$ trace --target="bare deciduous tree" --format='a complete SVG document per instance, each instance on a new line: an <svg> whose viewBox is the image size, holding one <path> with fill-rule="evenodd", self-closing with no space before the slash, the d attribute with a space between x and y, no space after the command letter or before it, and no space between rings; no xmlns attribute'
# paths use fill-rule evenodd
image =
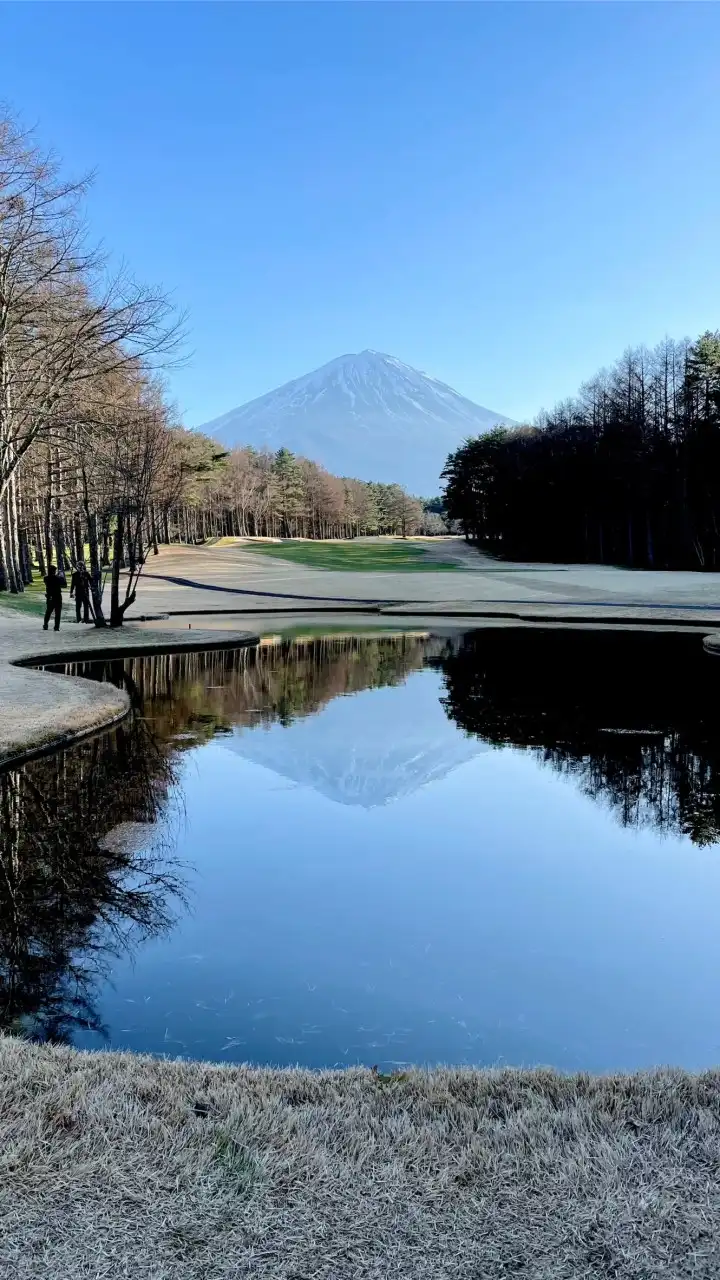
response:
<svg viewBox="0 0 720 1280"><path fill-rule="evenodd" d="M18 554L19 545L17 477L33 446L45 446L49 496L46 526L65 482L61 474L63 453L77 423L71 412L84 383L93 387L92 399L111 375L143 366L147 371L175 354L182 336L182 324L164 294L136 283L125 270L108 277L104 257L88 247L80 212L88 181L64 181L53 158L44 155L10 118L0 119L0 553L9 589L22 590L24 575ZM43 551L49 556L51 538L48 532ZM86 416L82 423L84 430L91 422Z"/></svg>
<svg viewBox="0 0 720 1280"><path fill-rule="evenodd" d="M110 578L109 624L118 627L135 599L138 578L149 551L170 540L195 541L226 533L321 537L353 537L360 533L412 533L420 517L420 505L397 486L375 485L333 476L315 463L281 449L276 455L247 448L228 452L207 437L177 428L157 374L176 357L184 327L165 294L136 283L125 269L110 276L104 256L89 245L81 213L89 180L66 180L53 156L44 155L10 117L0 118L0 588L20 593L31 582L35 561L43 577L53 562L62 570L88 560L95 624L105 626L104 584Z"/></svg>

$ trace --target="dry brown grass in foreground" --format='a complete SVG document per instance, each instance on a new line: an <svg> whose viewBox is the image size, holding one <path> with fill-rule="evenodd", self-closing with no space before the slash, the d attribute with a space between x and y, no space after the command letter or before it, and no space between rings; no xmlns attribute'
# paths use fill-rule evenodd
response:
<svg viewBox="0 0 720 1280"><path fill-rule="evenodd" d="M634 1077L561 1077L549 1071L417 1071L395 1084L382 1083L360 1070L319 1074L164 1062L127 1055L83 1054L0 1038L0 1276L62 1280L113 1277L196 1280L246 1276L284 1280L469 1278L473 1280L595 1278L717 1277L720 1273L720 1072L695 1076L669 1071Z"/></svg>

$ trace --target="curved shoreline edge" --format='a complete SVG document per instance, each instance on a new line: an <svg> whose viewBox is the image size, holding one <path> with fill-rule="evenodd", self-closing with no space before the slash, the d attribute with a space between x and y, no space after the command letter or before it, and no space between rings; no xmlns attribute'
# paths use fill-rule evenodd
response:
<svg viewBox="0 0 720 1280"><path fill-rule="evenodd" d="M311 1280L353 1280L397 1276L409 1280L518 1275L548 1280L572 1277L715 1276L720 1238L720 1201L716 1179L720 1107L720 1074L663 1070L634 1074L565 1076L549 1069L413 1068L389 1079L360 1068L318 1072L156 1059L119 1052L92 1052L28 1043L0 1035L0 1144L8 1171L0 1201L0 1272L54 1280L79 1280L98 1259L111 1259L112 1274L135 1280L161 1275L189 1280Z"/></svg>
<svg viewBox="0 0 720 1280"><path fill-rule="evenodd" d="M149 630L128 621L121 632L94 628L76 629L77 624L67 623L59 633L42 631L38 617L30 618L0 608L0 769L70 745L88 736L113 727L127 715L130 704L126 693L112 685L37 670L42 663L118 659L130 656L217 649L231 649L259 643L257 632L194 629L186 634L178 630ZM604 620L559 618L536 613L533 617L513 615L514 625L577 626L604 626ZM446 614L470 625L474 616L478 625L509 625L509 618L467 612L463 614ZM703 637L703 647L706 653L720 656L720 632L713 631ZM427 626L442 625L443 612L426 607L420 611ZM381 617L402 617L407 622L414 620L409 609L384 608L377 613ZM681 629L676 622L658 618L653 628ZM647 621L623 619L623 627L646 629ZM304 610L304 616L311 616L315 610ZM704 624L696 621L693 630Z"/></svg>
<svg viewBox="0 0 720 1280"><path fill-rule="evenodd" d="M416 1280L514 1272L546 1280L589 1273L631 1280L640 1275L683 1275L690 1257L693 1275L709 1277L720 1251L720 1198L716 1178L720 1122L720 1072L664 1069L634 1073L566 1074L548 1068L414 1067L381 1077L364 1068L319 1071L149 1057L116 1050L89 1051L32 1043L0 1033L0 1148L9 1176L0 1195L0 1273L27 1261L24 1274L62 1280L87 1275L88 1259L111 1257L116 1273L135 1280L161 1273L191 1280L234 1280L240 1274L264 1280L401 1275ZM250 632L136 630L131 623L120 633L68 628L58 636L0 609L0 769L108 729L129 712L128 695L114 686L33 669L33 664L241 647L258 641ZM706 637L705 648L720 654L720 633Z"/></svg>
<svg viewBox="0 0 720 1280"><path fill-rule="evenodd" d="M258 635L248 631L226 632L194 630L185 637L182 632L136 629L128 622L121 632L87 627L80 636L72 623L58 633L41 631L39 619L28 620L0 609L0 769L70 745L86 737L113 727L127 715L131 705L127 693L113 685L37 670L39 663L106 660L133 656L214 649L232 649L258 643Z"/></svg>

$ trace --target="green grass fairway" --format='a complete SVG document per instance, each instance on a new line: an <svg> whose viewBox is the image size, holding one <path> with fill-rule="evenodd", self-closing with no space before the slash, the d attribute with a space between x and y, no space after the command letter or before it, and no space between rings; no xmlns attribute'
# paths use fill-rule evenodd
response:
<svg viewBox="0 0 720 1280"><path fill-rule="evenodd" d="M396 572L461 571L461 566L449 562L437 561L426 555L424 548L412 543L393 542L383 543L365 543L321 541L295 541L289 540L279 543L246 543L243 548L255 554L265 555L318 569L349 571L392 571Z"/></svg>
<svg viewBox="0 0 720 1280"><path fill-rule="evenodd" d="M7 591L0 592L0 606L36 615L43 615L45 608L45 587L41 578L36 576L34 582L25 588L23 593L14 595ZM63 603L67 600L67 591L63 595Z"/></svg>

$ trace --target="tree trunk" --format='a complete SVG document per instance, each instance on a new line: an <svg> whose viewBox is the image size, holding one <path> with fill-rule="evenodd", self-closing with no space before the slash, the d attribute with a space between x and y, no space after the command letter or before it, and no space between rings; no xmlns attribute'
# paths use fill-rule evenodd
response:
<svg viewBox="0 0 720 1280"><path fill-rule="evenodd" d="M5 590L12 590L8 565L4 511L5 503L0 498L0 568L1 574L0 585L0 589Z"/></svg>
<svg viewBox="0 0 720 1280"><path fill-rule="evenodd" d="M52 492L51 488L52 480L50 464L48 461L48 487L46 491L44 502L43 523L43 539L45 551L45 557L48 568L53 562L53 546L51 532L51 512Z"/></svg>
<svg viewBox="0 0 720 1280"><path fill-rule="evenodd" d="M56 559L58 570L63 572L68 568L67 563L65 533L62 525L58 519L55 528L55 535L54 535L56 555Z"/></svg>
<svg viewBox="0 0 720 1280"><path fill-rule="evenodd" d="M86 505L88 533L90 566L90 586L96 627L102 627L106 626L102 605L102 568L101 564L97 528L97 516L93 511L91 515Z"/></svg>
<svg viewBox="0 0 720 1280"><path fill-rule="evenodd" d="M54 500L54 537L57 559L57 566L59 571L65 571L67 567L66 546L66 537L63 523L61 490L62 486L62 466L59 449L55 449L55 472L56 484Z"/></svg>
<svg viewBox="0 0 720 1280"><path fill-rule="evenodd" d="M646 512L646 545L648 565L651 570L655 568L654 545L650 513Z"/></svg>
<svg viewBox="0 0 720 1280"><path fill-rule="evenodd" d="M25 575L23 571L20 543L20 535L18 515L17 488L17 472L13 471L7 493L8 491L9 540L10 544L9 551L13 561L13 567L19 593L23 592L25 585Z"/></svg>
<svg viewBox="0 0 720 1280"><path fill-rule="evenodd" d="M74 516L73 526L76 562L78 565L84 562L85 555L84 546L84 538L79 513Z"/></svg>
<svg viewBox="0 0 720 1280"><path fill-rule="evenodd" d="M27 529L22 528L19 533L21 566L21 570L24 584L29 585L33 582L32 561Z"/></svg>
<svg viewBox="0 0 720 1280"><path fill-rule="evenodd" d="M113 546L113 554L111 576L111 602L110 625L114 627L122 625L123 616L120 606L119 596L120 584L120 571L122 559L124 536L124 517L122 513L118 513L116 523Z"/></svg>
<svg viewBox="0 0 720 1280"><path fill-rule="evenodd" d="M113 544L113 555L111 581L111 606L110 623L111 627L118 627L122 625L126 611L135 601L137 592L133 588L121 603L120 598L120 573L123 544L126 538L130 538L129 521L126 521L124 512L118 512Z"/></svg>
<svg viewBox="0 0 720 1280"><path fill-rule="evenodd" d="M39 570L43 579L47 574L47 570L43 548L43 539L42 518L38 510L36 521L36 552Z"/></svg>
<svg viewBox="0 0 720 1280"><path fill-rule="evenodd" d="M15 533L12 516L11 489L13 476L5 491L2 514L4 529L4 545L2 549L2 555L9 589L12 594L18 594L24 589L20 581L19 568L15 543Z"/></svg>

